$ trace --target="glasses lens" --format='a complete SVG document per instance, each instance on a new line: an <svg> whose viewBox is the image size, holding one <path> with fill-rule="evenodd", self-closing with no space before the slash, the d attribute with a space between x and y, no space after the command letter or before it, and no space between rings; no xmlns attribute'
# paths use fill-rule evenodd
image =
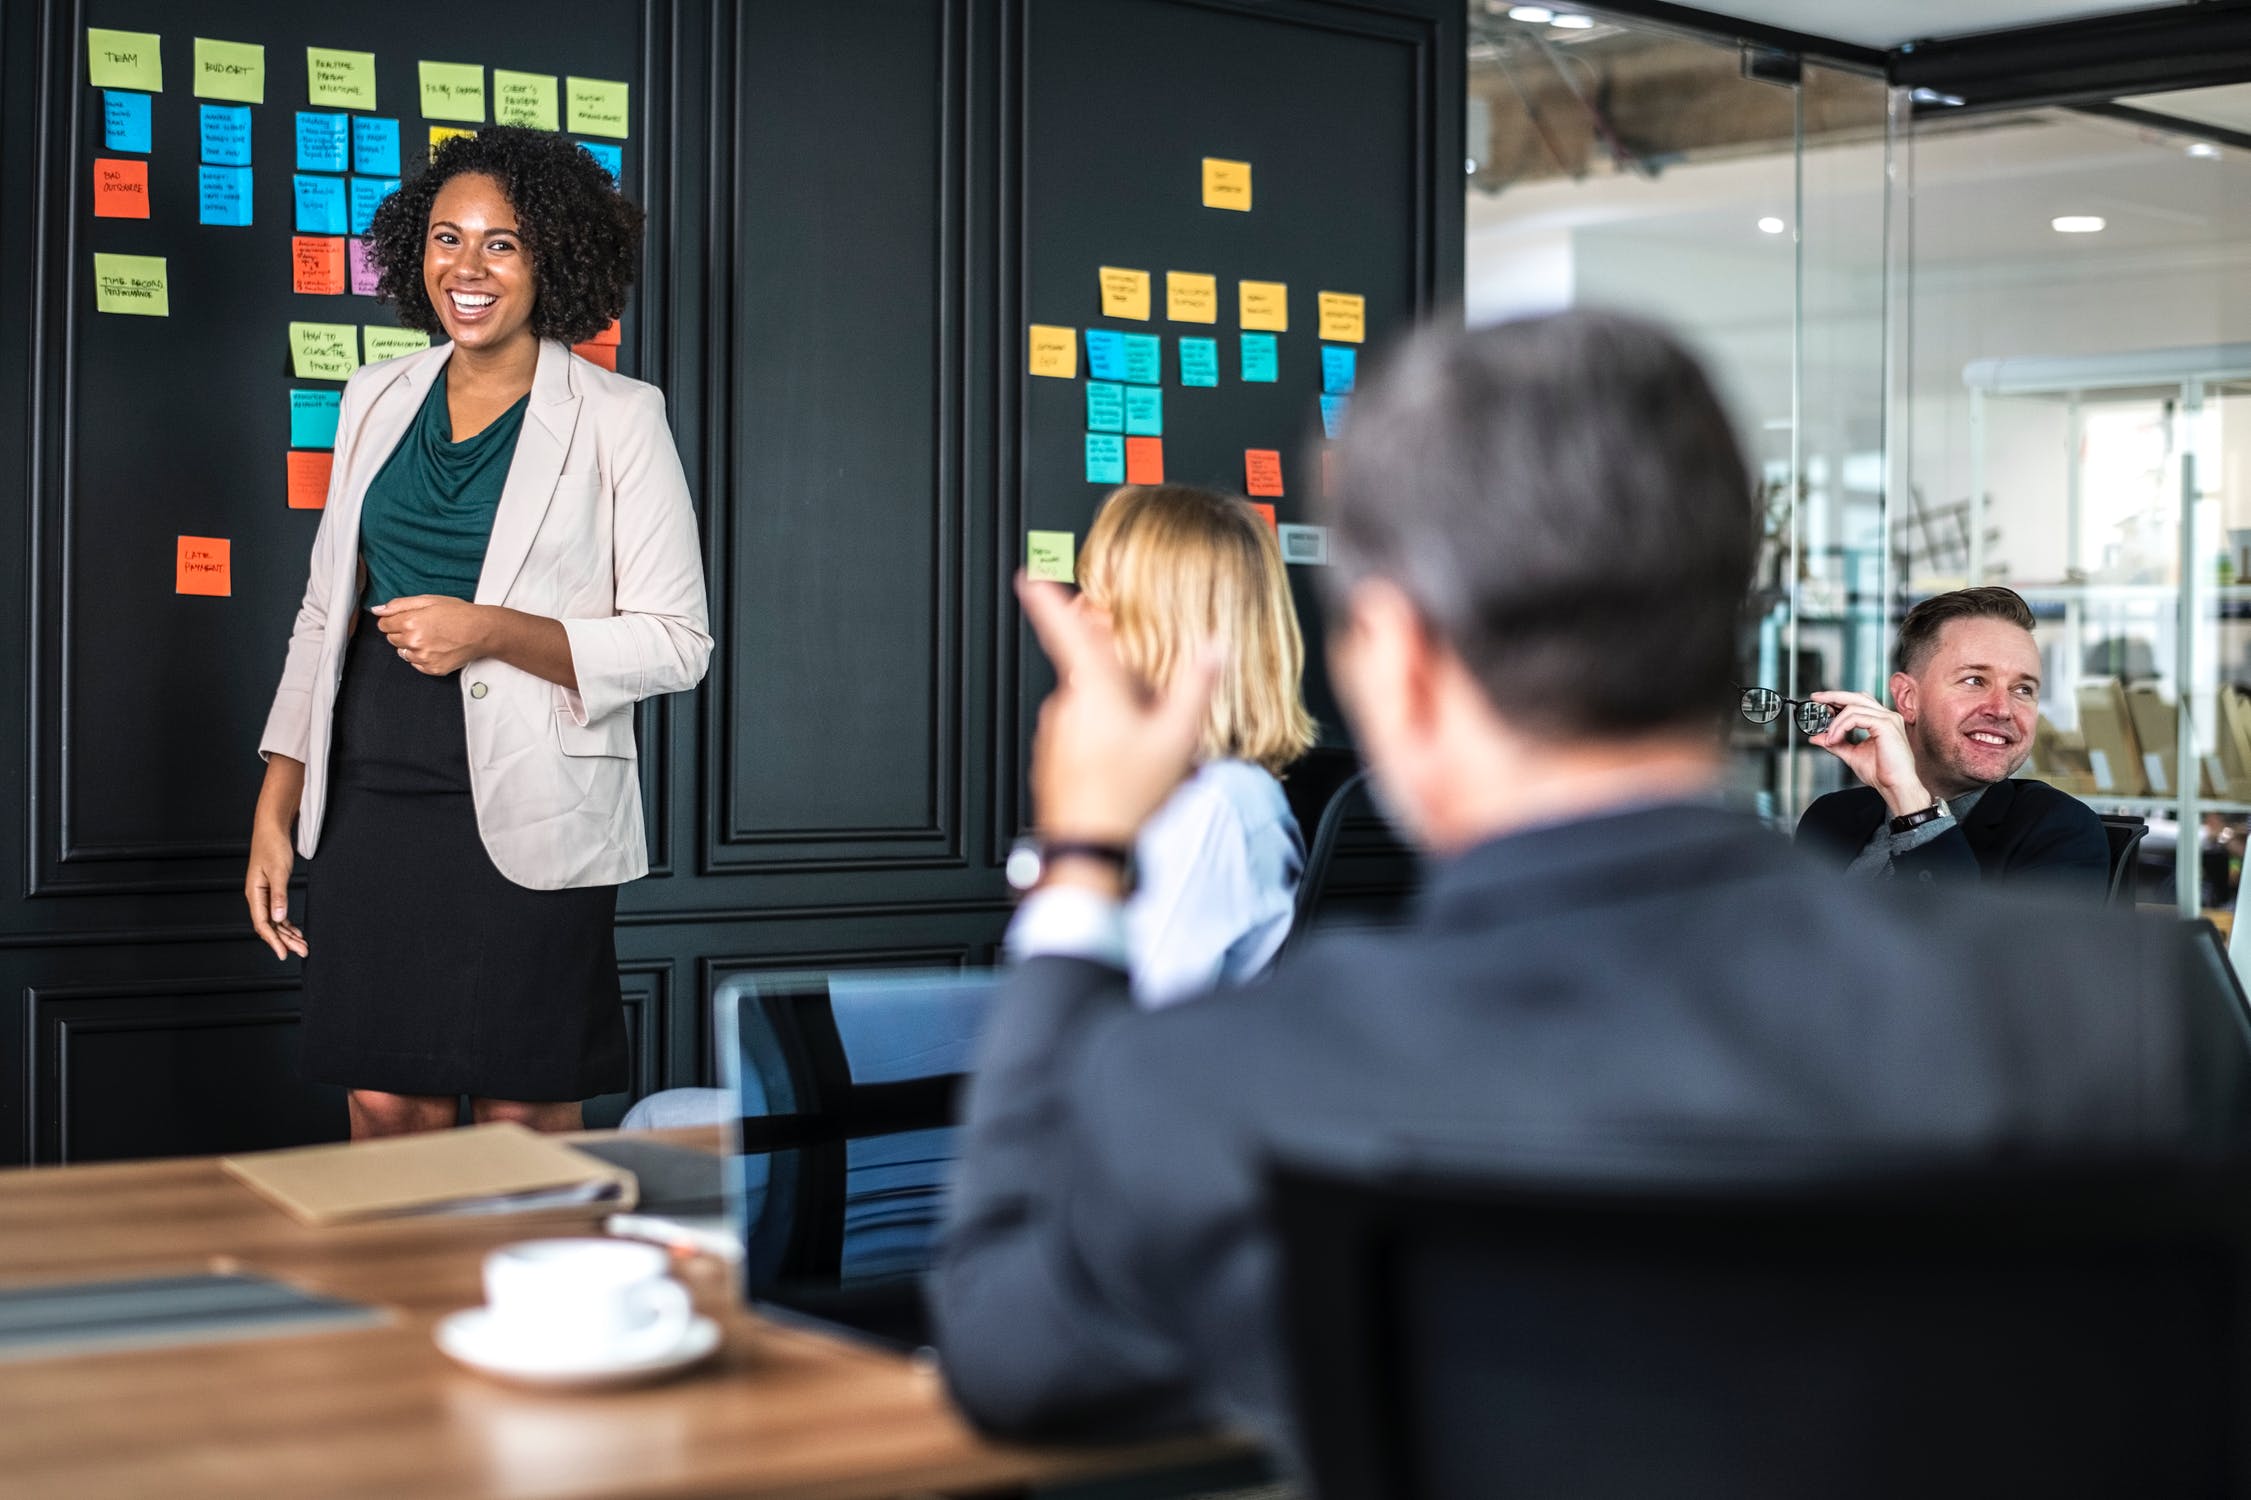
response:
<svg viewBox="0 0 2251 1500"><path fill-rule="evenodd" d="M1744 690L1740 702L1740 710L1743 717L1754 724L1765 725L1773 722L1781 711L1781 698L1774 690L1759 688Z"/></svg>
<svg viewBox="0 0 2251 1500"><path fill-rule="evenodd" d="M1801 732L1809 736L1818 735L1827 729L1835 716L1835 710L1829 705L1816 702L1804 702L1799 705L1796 712L1796 721Z"/></svg>

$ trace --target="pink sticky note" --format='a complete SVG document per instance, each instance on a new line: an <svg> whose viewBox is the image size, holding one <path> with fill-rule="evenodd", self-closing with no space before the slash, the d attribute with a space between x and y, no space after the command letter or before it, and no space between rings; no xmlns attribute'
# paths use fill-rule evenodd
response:
<svg viewBox="0 0 2251 1500"><path fill-rule="evenodd" d="M377 291L378 270L371 262L364 239L354 238L348 241L348 259L350 290L354 295L373 296Z"/></svg>

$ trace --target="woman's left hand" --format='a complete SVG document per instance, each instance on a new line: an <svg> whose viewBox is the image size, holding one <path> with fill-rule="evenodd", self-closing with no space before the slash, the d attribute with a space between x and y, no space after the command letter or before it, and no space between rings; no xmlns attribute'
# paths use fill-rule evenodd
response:
<svg viewBox="0 0 2251 1500"><path fill-rule="evenodd" d="M372 609L388 642L413 668L427 675L446 675L457 671L473 659L490 654L487 639L492 610L454 597L425 595L401 597Z"/></svg>

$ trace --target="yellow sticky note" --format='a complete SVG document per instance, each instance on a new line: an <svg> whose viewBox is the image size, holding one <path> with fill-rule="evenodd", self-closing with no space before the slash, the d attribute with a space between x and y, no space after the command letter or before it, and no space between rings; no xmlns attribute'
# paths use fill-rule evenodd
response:
<svg viewBox="0 0 2251 1500"><path fill-rule="evenodd" d="M433 160L438 148L445 140L457 137L475 137L476 131L458 127L432 126L429 130L429 154Z"/></svg>
<svg viewBox="0 0 2251 1500"><path fill-rule="evenodd" d="M359 365L359 330L355 325L293 322L289 325L294 375L298 378L346 380Z"/></svg>
<svg viewBox="0 0 2251 1500"><path fill-rule="evenodd" d="M1026 574L1030 580L1069 584L1075 582L1075 536L1072 532L1029 531L1027 535Z"/></svg>
<svg viewBox="0 0 2251 1500"><path fill-rule="evenodd" d="M419 68L422 113L425 118L466 121L481 123L486 119L485 71L482 65L420 61Z"/></svg>
<svg viewBox="0 0 2251 1500"><path fill-rule="evenodd" d="M1318 294L1319 320L1319 337L1326 341L1360 343L1364 341L1364 296L1323 291Z"/></svg>
<svg viewBox="0 0 2251 1500"><path fill-rule="evenodd" d="M372 111L378 108L374 53L367 52L307 47L309 102L315 108L330 108Z"/></svg>
<svg viewBox="0 0 2251 1500"><path fill-rule="evenodd" d="M1151 277L1147 271L1104 266L1099 271L1101 290L1101 308L1103 316L1123 319L1146 320L1150 317L1151 295Z"/></svg>
<svg viewBox="0 0 2251 1500"><path fill-rule="evenodd" d="M1216 279L1214 275L1168 271L1166 275L1168 320L1211 324L1217 321L1217 302Z"/></svg>
<svg viewBox="0 0 2251 1500"><path fill-rule="evenodd" d="M369 364L430 348L430 335L416 331L381 325L365 325L363 332L365 362Z"/></svg>
<svg viewBox="0 0 2251 1500"><path fill-rule="evenodd" d="M1203 183L1202 203L1207 207L1249 212L1252 206L1251 164L1247 162L1205 157L1202 161Z"/></svg>
<svg viewBox="0 0 2251 1500"><path fill-rule="evenodd" d="M1029 332L1029 370L1032 375L1070 379L1077 378L1077 334L1075 328L1046 325L1031 325Z"/></svg>
<svg viewBox="0 0 2251 1500"><path fill-rule="evenodd" d="M97 253L93 256L96 306L98 312L160 316L169 316L167 261L162 257Z"/></svg>
<svg viewBox="0 0 2251 1500"><path fill-rule="evenodd" d="M220 41L197 37L194 41L194 96L199 98L258 104L264 103L265 81L264 49L262 45Z"/></svg>
<svg viewBox="0 0 2251 1500"><path fill-rule="evenodd" d="M1287 286L1283 283L1244 280L1239 283L1239 309L1240 325L1243 329L1282 332L1287 331Z"/></svg>
<svg viewBox="0 0 2251 1500"><path fill-rule="evenodd" d="M492 111L494 122L552 131L560 129L559 84L555 76L514 72L495 68L492 81Z"/></svg>
<svg viewBox="0 0 2251 1500"><path fill-rule="evenodd" d="M628 136L629 110L629 87L627 83L570 76L566 81L568 127L572 132L622 139Z"/></svg>
<svg viewBox="0 0 2251 1500"><path fill-rule="evenodd" d="M88 27L87 32L87 53L90 83L93 87L126 89L154 93L163 90L159 35Z"/></svg>

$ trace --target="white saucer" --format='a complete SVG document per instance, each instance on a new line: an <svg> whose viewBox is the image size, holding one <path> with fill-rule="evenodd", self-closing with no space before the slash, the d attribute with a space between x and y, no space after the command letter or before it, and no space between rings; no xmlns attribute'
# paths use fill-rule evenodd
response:
<svg viewBox="0 0 2251 1500"><path fill-rule="evenodd" d="M511 1383L549 1389L595 1389L630 1385L656 1380L687 1368L711 1356L721 1343L721 1330L714 1320L701 1314L693 1317L680 1341L664 1351L624 1359L606 1358L565 1360L545 1352L533 1352L496 1340L488 1308L478 1305L441 1318L434 1330L435 1343L448 1357L469 1368Z"/></svg>

